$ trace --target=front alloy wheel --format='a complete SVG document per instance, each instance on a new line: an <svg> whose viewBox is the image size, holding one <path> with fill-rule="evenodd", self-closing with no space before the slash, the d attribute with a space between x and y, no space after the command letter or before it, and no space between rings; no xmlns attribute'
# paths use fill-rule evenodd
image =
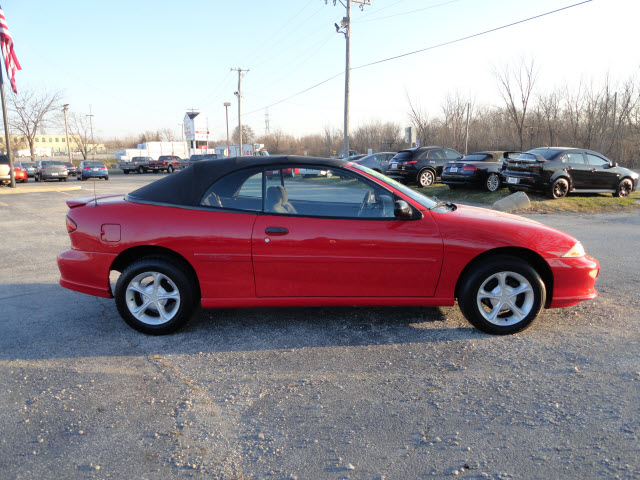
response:
<svg viewBox="0 0 640 480"><path fill-rule="evenodd" d="M434 175L433 171L427 169L422 171L421 171L418 176L418 183L420 187L425 187L430 186L434 183L435 179L435 175Z"/></svg>
<svg viewBox="0 0 640 480"><path fill-rule="evenodd" d="M626 197L630 195L633 190L633 182L628 178L624 178L626 179L621 180L617 187L616 192L612 195L615 197Z"/></svg>
<svg viewBox="0 0 640 480"><path fill-rule="evenodd" d="M530 265L514 257L500 256L480 264L463 282L458 299L461 310L467 320L482 331L493 334L512 334L527 328L539 313L546 300L546 289L540 276Z"/></svg>
<svg viewBox="0 0 640 480"><path fill-rule="evenodd" d="M193 286L188 274L179 266L165 259L156 257L139 260L127 267L118 280L115 288L116 305L123 319L133 328L144 333L153 334L166 334L176 330L189 320L194 307Z"/></svg>

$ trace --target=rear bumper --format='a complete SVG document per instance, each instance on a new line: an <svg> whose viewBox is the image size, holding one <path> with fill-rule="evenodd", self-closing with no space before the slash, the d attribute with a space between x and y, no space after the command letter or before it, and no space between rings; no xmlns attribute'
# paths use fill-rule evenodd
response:
<svg viewBox="0 0 640 480"><path fill-rule="evenodd" d="M446 175L443 174L441 178L442 183L449 185L458 185L479 186L482 184L482 180L477 176L468 176Z"/></svg>
<svg viewBox="0 0 640 480"><path fill-rule="evenodd" d="M95 296L106 298L113 298L109 282L109 272L116 255L92 252L85 252L72 249L68 249L60 253L57 258L58 266L61 274L60 285L68 289Z"/></svg>
<svg viewBox="0 0 640 480"><path fill-rule="evenodd" d="M391 170L387 170L385 173L387 176L398 181L405 182L415 182L417 178L417 172L415 171Z"/></svg>
<svg viewBox="0 0 640 480"><path fill-rule="evenodd" d="M594 258L587 255L586 256L573 258L556 258L548 262L552 270L554 283L552 300L548 308L558 308L571 306L597 297L598 294L595 288L595 283L600 271L600 265Z"/></svg>

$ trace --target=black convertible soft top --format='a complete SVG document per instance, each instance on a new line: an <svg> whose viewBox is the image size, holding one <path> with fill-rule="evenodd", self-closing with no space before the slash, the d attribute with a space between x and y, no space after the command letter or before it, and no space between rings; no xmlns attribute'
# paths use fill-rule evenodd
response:
<svg viewBox="0 0 640 480"><path fill-rule="evenodd" d="M343 167L347 162L342 159L333 159L299 156L244 156L228 158L216 159L197 162L185 169L156 181L127 194L125 198L130 202L157 203L191 206L199 205L202 197L212 183L227 174L237 170L254 167L299 166L321 166L327 168Z"/></svg>

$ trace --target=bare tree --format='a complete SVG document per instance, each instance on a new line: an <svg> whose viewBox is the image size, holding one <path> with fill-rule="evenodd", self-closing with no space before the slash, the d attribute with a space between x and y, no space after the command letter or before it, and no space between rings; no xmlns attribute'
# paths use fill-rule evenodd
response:
<svg viewBox="0 0 640 480"><path fill-rule="evenodd" d="M519 141L519 147L522 151L524 144L524 135L525 121L530 99L536 80L537 74L534 59L527 60L522 57L516 66L507 65L500 70L496 69L494 71L498 84L499 91L504 101L506 109L516 131Z"/></svg>
<svg viewBox="0 0 640 480"><path fill-rule="evenodd" d="M250 126L242 124L242 133L243 143L248 144L253 143L256 136L253 130ZM239 136L238 134L239 130L237 126L236 126L233 132L232 137L232 141L237 144L239 141Z"/></svg>
<svg viewBox="0 0 640 480"><path fill-rule="evenodd" d="M407 92L407 100L409 104L409 118L412 123L417 129L416 138L420 140L424 146L426 145L431 136L432 125L427 113L423 110L419 104L414 104Z"/></svg>
<svg viewBox="0 0 640 480"><path fill-rule="evenodd" d="M547 139L546 145L550 146L555 145L560 125L561 106L562 94L559 90L554 90L552 92L538 96L538 104L537 109L538 115L545 128Z"/></svg>
<svg viewBox="0 0 640 480"><path fill-rule="evenodd" d="M21 87L19 94L9 95L9 101L11 116L9 123L13 129L21 134L26 138L30 151L32 160L35 158L34 145L36 135L46 129L52 119L52 113L59 109L62 97L62 93L58 91L51 92L46 90L38 90L27 87Z"/></svg>
<svg viewBox="0 0 640 480"><path fill-rule="evenodd" d="M444 121L443 125L444 133L448 140L444 144L460 151L464 150L464 140L466 121L466 113L468 101L462 98L461 94L457 90L454 94L448 93L444 103L441 108L444 116Z"/></svg>
<svg viewBox="0 0 640 480"><path fill-rule="evenodd" d="M92 143L91 134L91 127L90 122L86 115L73 112L70 112L68 118L69 131L75 142L80 149L82 155L85 160L89 157L87 155L96 149L97 144Z"/></svg>

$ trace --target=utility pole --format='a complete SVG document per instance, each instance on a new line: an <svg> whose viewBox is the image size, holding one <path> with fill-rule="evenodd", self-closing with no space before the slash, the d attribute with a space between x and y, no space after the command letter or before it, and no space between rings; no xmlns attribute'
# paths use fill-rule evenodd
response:
<svg viewBox="0 0 640 480"><path fill-rule="evenodd" d="M90 106L90 114L85 116L87 116L91 119L90 120L91 138L93 154L93 158L95 159L95 146L93 132L92 121L92 117L94 116L91 111L91 104Z"/></svg>
<svg viewBox="0 0 640 480"><path fill-rule="evenodd" d="M346 15L342 20L340 26L334 24L337 32L345 35L346 45L345 82L344 122L344 157L349 157L349 138L350 134L349 129L349 104L350 82L350 44L351 30L350 26L351 8L351 3L359 3L361 11L365 5L371 5L370 0L346 0L346 6L341 0L340 2L346 9ZM334 6L337 2L334 0Z"/></svg>
<svg viewBox="0 0 640 480"><path fill-rule="evenodd" d="M238 91L235 93L238 99L238 118L239 140L239 149L240 155L238 156L243 156L243 145L242 132L241 109L241 86L242 72L248 72L250 69L240 69L242 68L233 69L233 68L230 70L238 72Z"/></svg>
<svg viewBox="0 0 640 480"><path fill-rule="evenodd" d="M270 127L269 112L268 108L266 108L265 117L265 136L268 136L270 133Z"/></svg>
<svg viewBox="0 0 640 480"><path fill-rule="evenodd" d="M69 162L71 162L71 155L69 143L68 129L67 116L67 112L69 105L70 104L64 104L63 107L64 116L65 124L66 140L66 144Z"/></svg>
<svg viewBox="0 0 640 480"><path fill-rule="evenodd" d="M229 132L228 111L228 107L232 105L231 104L230 102L224 102L225 109L226 115L226 122L227 142L227 156L230 157L231 155L230 149Z"/></svg>

